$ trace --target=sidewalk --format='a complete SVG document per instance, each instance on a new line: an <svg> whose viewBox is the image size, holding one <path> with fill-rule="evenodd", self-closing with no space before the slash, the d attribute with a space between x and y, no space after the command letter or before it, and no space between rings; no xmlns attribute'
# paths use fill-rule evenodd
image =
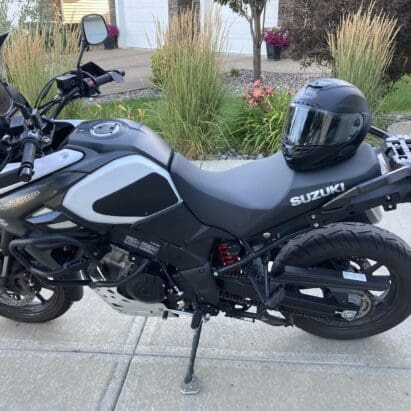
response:
<svg viewBox="0 0 411 411"><path fill-rule="evenodd" d="M86 290L85 298L59 319L50 323L39 325L20 324L0 317L0 410L7 410L194 410L333 410L409 410L411 406L411 319L382 335L359 341L334 341L317 338L294 328L276 328L260 323L253 324L218 316L205 325L199 350L196 372L202 386L201 394L190 397L182 396L178 390L187 362L191 344L191 332L188 318L163 320L128 317L115 312L92 291ZM386 213L382 225L411 243L411 206L405 205L393 212ZM201 162L201 167L216 170L216 163ZM229 167L239 163L219 161L217 167Z"/></svg>
<svg viewBox="0 0 411 411"><path fill-rule="evenodd" d="M126 69L125 83L121 84L112 84L104 86L104 94L119 93L125 91L145 88L153 86L150 80L151 74L151 57L154 51L149 49L128 48L130 49L100 50L93 50L85 54L83 62L92 61L102 66L105 69ZM310 67L305 70L301 68L300 63L291 59L284 59L280 61L269 61L263 56L262 61L263 71L294 74L303 73L322 73L325 69L315 66ZM252 56L240 54L228 54L222 56L223 62L223 72L228 72L233 68L240 69L252 69Z"/></svg>

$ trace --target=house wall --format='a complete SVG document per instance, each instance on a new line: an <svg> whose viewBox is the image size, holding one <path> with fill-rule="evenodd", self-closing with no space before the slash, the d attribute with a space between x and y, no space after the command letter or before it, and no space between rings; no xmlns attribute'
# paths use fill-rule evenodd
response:
<svg viewBox="0 0 411 411"><path fill-rule="evenodd" d="M63 0L63 18L66 23L79 23L81 19L84 15L91 14L101 14L109 21L110 17L109 6L109 0Z"/></svg>

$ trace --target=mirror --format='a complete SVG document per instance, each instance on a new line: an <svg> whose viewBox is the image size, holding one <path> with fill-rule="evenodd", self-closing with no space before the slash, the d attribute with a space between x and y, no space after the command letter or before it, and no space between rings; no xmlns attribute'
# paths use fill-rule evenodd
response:
<svg viewBox="0 0 411 411"><path fill-rule="evenodd" d="M5 117L12 111L13 107L13 100L8 91L5 84L1 81L0 82L0 117Z"/></svg>
<svg viewBox="0 0 411 411"><path fill-rule="evenodd" d="M83 17L81 23L82 32L84 38L89 45L96 45L100 44L104 42L108 36L108 29L106 23L104 19L101 15L94 14L90 14Z"/></svg>
<svg viewBox="0 0 411 411"><path fill-rule="evenodd" d="M8 37L9 36L9 32L7 32L5 33L0 35L0 49Z"/></svg>

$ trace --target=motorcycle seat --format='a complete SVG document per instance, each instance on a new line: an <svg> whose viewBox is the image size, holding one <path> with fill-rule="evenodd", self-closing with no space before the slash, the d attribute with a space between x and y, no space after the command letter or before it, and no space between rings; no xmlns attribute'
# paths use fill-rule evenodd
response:
<svg viewBox="0 0 411 411"><path fill-rule="evenodd" d="M380 167L376 151L364 142L353 157L341 163L319 170L307 172L296 172L288 167L281 152L267 158L253 161L226 171L216 172L202 170L176 152L170 170L177 189L186 205L197 218L204 224L222 229L238 237L245 237L266 230L320 205L331 199L332 194L338 195L344 189L337 185L343 183L346 190L366 180L381 175ZM291 198L303 195L313 199L298 206L292 206ZM321 189L325 195L320 197L309 194ZM328 195L327 187L335 187Z"/></svg>

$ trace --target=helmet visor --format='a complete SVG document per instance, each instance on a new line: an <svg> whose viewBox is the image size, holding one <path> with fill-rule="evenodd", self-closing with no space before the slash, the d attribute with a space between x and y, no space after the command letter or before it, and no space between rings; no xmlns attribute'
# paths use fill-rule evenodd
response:
<svg viewBox="0 0 411 411"><path fill-rule="evenodd" d="M286 144L306 146L322 146L337 145L352 142L363 130L365 122L363 114L338 114L317 109L310 107L305 107L297 105L291 105L288 112L285 123L283 133L283 139Z"/></svg>

